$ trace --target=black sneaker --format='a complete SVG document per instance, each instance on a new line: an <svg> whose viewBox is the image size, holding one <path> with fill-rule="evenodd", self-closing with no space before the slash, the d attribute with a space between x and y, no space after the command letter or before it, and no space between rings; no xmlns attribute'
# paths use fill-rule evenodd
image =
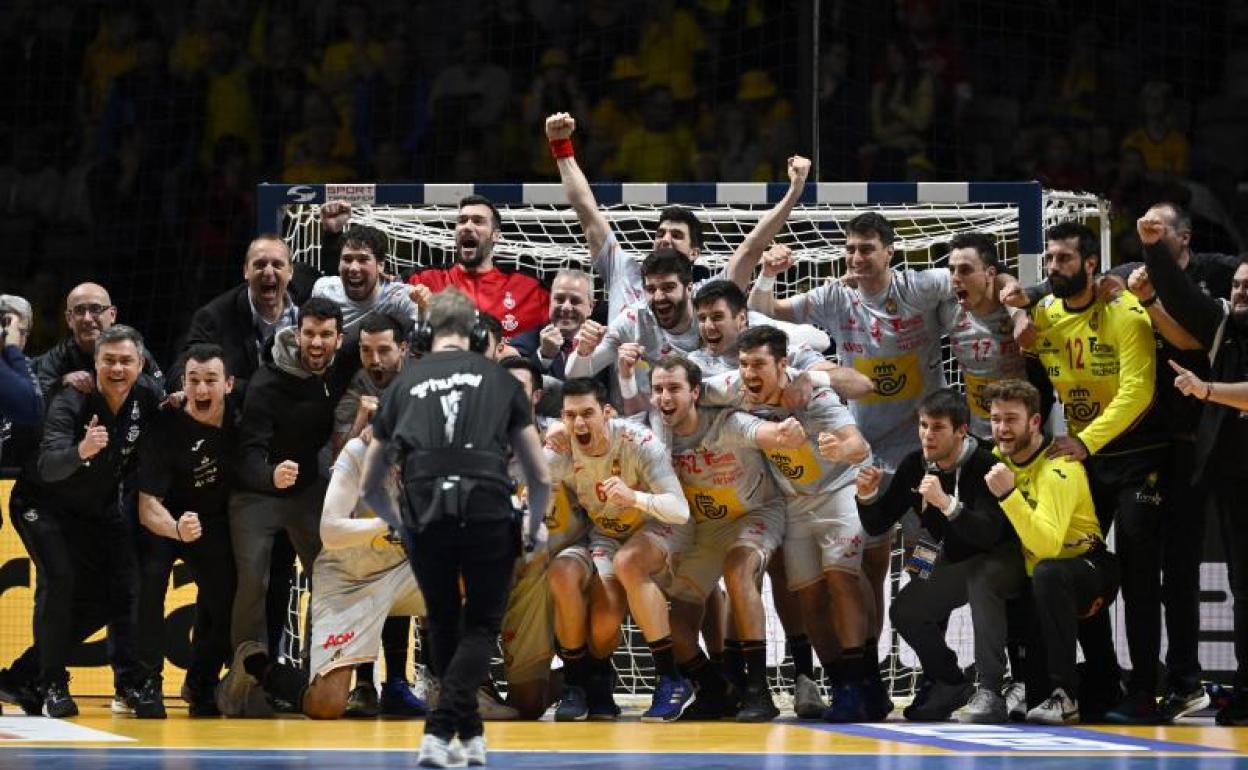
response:
<svg viewBox="0 0 1248 770"><path fill-rule="evenodd" d="M45 715L51 718L65 718L77 716L79 712L77 705L71 696L68 689L68 679L64 681L49 683L44 693L43 710Z"/></svg>
<svg viewBox="0 0 1248 770"><path fill-rule="evenodd" d="M1112 724L1139 725L1150 725L1157 724L1161 721L1156 698L1147 692L1135 692L1129 694L1105 714L1105 721Z"/></svg>
<svg viewBox="0 0 1248 770"><path fill-rule="evenodd" d="M33 716L41 715L43 710L43 699L36 684L32 681L24 681L9 669L2 669L0 673L0 701L18 705L26 715Z"/></svg>
<svg viewBox="0 0 1248 770"><path fill-rule="evenodd" d="M1159 707L1161 720L1168 723L1180 718L1192 715L1209 707L1211 700L1210 695L1203 686L1197 685L1189 691L1172 690L1163 699Z"/></svg>
<svg viewBox="0 0 1248 770"><path fill-rule="evenodd" d="M593 672L588 676L585 689L587 703L588 719L596 721L611 721L617 719L620 715L621 711L614 699L615 671L613 666L609 666L605 671Z"/></svg>
<svg viewBox="0 0 1248 770"><path fill-rule="evenodd" d="M974 693L974 687L967 681L956 683L933 682L927 690L922 701L917 700L903 711L904 718L910 721L927 722L948 721L954 712L966 705Z"/></svg>
<svg viewBox="0 0 1248 770"><path fill-rule="evenodd" d="M741 706L736 715L736 721L741 722L758 723L771 721L779 716L779 710L774 703L770 690L767 686L751 685L746 688L741 699Z"/></svg>
<svg viewBox="0 0 1248 770"><path fill-rule="evenodd" d="M215 687L204 690L192 688L183 692L188 705L188 713L190 717L203 718L223 716L216 703L215 694Z"/></svg>
<svg viewBox="0 0 1248 770"><path fill-rule="evenodd" d="M167 715L163 701L163 678L157 674L149 677L140 687L133 691L133 707L135 716L140 719L166 719Z"/></svg>

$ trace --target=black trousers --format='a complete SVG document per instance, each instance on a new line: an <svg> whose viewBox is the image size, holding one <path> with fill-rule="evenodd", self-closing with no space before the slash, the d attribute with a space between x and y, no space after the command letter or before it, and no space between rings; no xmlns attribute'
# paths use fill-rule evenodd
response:
<svg viewBox="0 0 1248 770"><path fill-rule="evenodd" d="M1200 686L1202 678L1198 641L1200 626L1200 575L1208 510L1208 497L1203 490L1194 489L1192 482L1195 448L1191 442L1176 440L1171 449L1168 464L1163 474L1162 540L1162 566L1163 574L1161 591L1168 642L1166 656L1167 690L1186 693Z"/></svg>
<svg viewBox="0 0 1248 770"><path fill-rule="evenodd" d="M1108 536L1111 524L1115 527L1115 552L1121 566L1121 587L1125 608L1126 633L1132 668L1130 687L1132 692L1155 694L1159 671L1161 636L1161 585L1165 488L1161 478L1167 459L1168 448L1117 457L1091 457L1086 463L1094 502L1103 533Z"/></svg>
<svg viewBox="0 0 1248 770"><path fill-rule="evenodd" d="M1220 477L1210 481L1218 517L1228 568L1228 576L1233 604L1233 631L1236 662L1235 687L1239 689L1248 688L1248 528L1245 523L1248 512L1248 500L1243 483L1235 479Z"/></svg>
<svg viewBox="0 0 1248 770"><path fill-rule="evenodd" d="M134 511L122 512L115 503L89 516L34 503L15 493L10 500L14 525L36 567L34 638L39 660L39 678L42 684L68 681L67 668L76 647L101 628L108 626L108 658L114 673L115 688L138 687L144 676L137 660L136 624L138 569L134 540Z"/></svg>
<svg viewBox="0 0 1248 770"><path fill-rule="evenodd" d="M483 734L483 725L477 708L476 689L487 679L490 660L497 651L499 633L519 549L519 533L513 518L482 521L439 520L418 534L409 529L406 533L409 558L426 603L434 671L440 671L442 683L437 706L426 721L425 732L448 740L458 734L461 740Z"/></svg>
<svg viewBox="0 0 1248 770"><path fill-rule="evenodd" d="M139 626L146 630L139 640L139 659L149 674L158 674L162 671L165 649L165 603L169 579L175 559L181 558L191 569L197 588L194 625L192 630L190 663L187 673L187 684L198 692L210 692L231 655L230 640L231 611L236 587L236 570L231 542L229 517L223 512L202 519L203 535L190 544L159 536L140 526L137 537L141 568L138 611Z"/></svg>
<svg viewBox="0 0 1248 770"><path fill-rule="evenodd" d="M1039 562L1033 572L1031 583L1035 614L1028 645L1028 656L1033 665L1042 664L1047 674L1048 686L1041 699L1060 686L1072 697L1079 697L1079 679L1076 667L1076 641L1082 646L1089 667L1107 680L1116 682L1117 671L1108 608L1118 592L1120 579L1118 559L1107 551L1101 550L1093 554L1068 559L1050 559ZM1109 669L1100 662L1107 659L1113 663Z"/></svg>

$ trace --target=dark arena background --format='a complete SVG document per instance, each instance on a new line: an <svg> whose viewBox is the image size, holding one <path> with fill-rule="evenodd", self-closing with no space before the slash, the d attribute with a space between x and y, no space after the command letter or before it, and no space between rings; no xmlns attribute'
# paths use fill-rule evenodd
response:
<svg viewBox="0 0 1248 770"><path fill-rule="evenodd" d="M663 204L686 203L707 221L707 265L718 266L787 187L786 162L794 154L812 159L807 191L777 240L805 253L778 291L805 290L844 273L844 222L855 213L877 209L899 224L898 266L942 267L952 233L987 231L1025 284L1036 281L1044 226L1067 217L1085 222L1101 236L1103 268L1144 258L1134 222L1155 202L1174 201L1191 211L1193 251L1238 255L1248 251L1248 0L582 0L184 0L8 0L0 9L0 293L28 298L35 313L25 354L35 358L66 336L66 292L86 280L106 286L120 322L138 328L161 366L173 364L195 310L240 282L247 245L259 232L280 232L298 260L334 276L335 265L320 262L319 204L350 199L355 217L386 232L396 275L451 263L457 199L475 190L499 202L505 223L498 263L549 282L558 268L590 262L579 225L568 208L542 126L547 115L566 111L576 119L575 154L624 245L644 252ZM1215 727L1210 710L1167 726L1052 728L902 722L844 726L797 721L783 703L781 719L767 724L641 724L631 707L619 723L489 722L490 766L515 767L873 768L974 770L1009 767L1219 768L1244 765L1248 742L1240 728ZM83 714L72 720L0 715L0 767L27 769L51 760L70 767L414 767L422 723L390 720L313 722L285 713L271 720L190 720L178 693L189 661L195 587L179 562L166 601L165 636L167 722L144 722L109 712L112 682L103 632L76 650L71 671ZM8 499L21 459L8 441L0 461L0 666L8 666L31 642L35 569L11 524ZM1200 658L1211 691L1231 686L1235 670L1232 603L1220 530L1210 516L1201 571ZM647 703L654 670L640 633L633 626L617 659L624 703ZM915 654L890 630L881 645L889 685L899 706L914 695L918 674ZM769 676L779 698L792 684L792 664L769 606ZM969 617L963 609L948 629L964 667L973 663ZM287 645L297 649L308 595L296 588L288 607ZM1120 661L1128 668L1122 600L1112 607ZM900 588L898 549L890 595Z"/></svg>

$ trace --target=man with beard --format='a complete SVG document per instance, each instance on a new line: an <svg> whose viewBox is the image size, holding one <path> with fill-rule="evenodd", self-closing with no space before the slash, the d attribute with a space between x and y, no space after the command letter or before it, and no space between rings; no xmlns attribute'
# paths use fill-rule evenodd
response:
<svg viewBox="0 0 1248 770"><path fill-rule="evenodd" d="M502 237L502 220L497 208L489 199L479 195L472 195L461 198L455 232L455 264L449 268L432 268L419 271L408 278L408 283L424 287L434 294L452 285L473 300L478 309L499 319L508 342L525 355L538 348L538 332L548 318L549 293L535 278L520 272L503 273L494 266L493 255L495 247Z"/></svg>
<svg viewBox="0 0 1248 770"><path fill-rule="evenodd" d="M180 558L190 567L197 589L191 656L186 678L190 716L219 716L214 695L219 676L230 654L230 617L236 582L228 515L228 496L233 483L237 412L227 397L234 384L224 365L224 352L219 346L200 343L187 350L184 379L186 398L183 408L158 412L151 430L141 443L138 479L140 531L138 537L141 571L138 616L140 626L150 631L140 638L140 660L148 670L148 687L154 694L162 691L164 609L169 577L174 561Z"/></svg>
<svg viewBox="0 0 1248 770"><path fill-rule="evenodd" d="M1208 354L1213 361L1207 379L1171 361L1167 364L1176 371L1175 387L1183 394L1204 402L1196 433L1193 483L1206 484L1212 494L1225 548L1234 607L1234 637L1237 666L1233 698L1215 717L1219 725L1248 725L1248 568L1248 538L1243 522L1244 447L1248 445L1248 430L1243 416L1248 410L1245 381L1248 377L1248 263L1241 263L1232 277L1230 300L1210 298L1174 257L1170 245L1177 236L1172 224L1152 211L1137 222L1137 230L1145 247L1147 273L1156 297L1170 315Z"/></svg>
<svg viewBox="0 0 1248 770"><path fill-rule="evenodd" d="M694 519L694 536L681 557L671 585L673 641L681 670L697 685L697 713L704 718L734 717L743 723L768 721L779 715L767 684L765 617L760 589L763 572L782 540L785 527L784 501L775 486L761 450L793 450L806 443L806 434L796 417L772 423L735 410L699 406L701 370L686 357L673 355L662 358L654 367L651 417L670 449L672 462ZM726 584L735 626L728 635L743 658L746 683L738 704L729 699L724 676L696 644L707 597L716 587L722 575Z"/></svg>
<svg viewBox="0 0 1248 770"><path fill-rule="evenodd" d="M262 352L270 347L276 331L295 325L299 299L306 299L319 273L306 264L292 262L290 248L279 235L270 233L257 236L249 245L244 260L243 283L223 293L195 311L183 345L183 352L170 370L170 381L175 389L180 385L186 350L191 346L203 343L220 345L224 349L226 369L234 376L234 392L241 400L248 382L262 363Z"/></svg>
<svg viewBox="0 0 1248 770"><path fill-rule="evenodd" d="M941 306L952 315L942 326L947 329L951 351L961 370L970 411L970 433L976 437L988 438L991 434L987 405L982 396L983 389L992 382L1004 379L1027 379L1037 385L1045 399L1042 403L1044 414L1052 405L1051 388L1047 387L1047 379L1037 360L1024 356L1015 338L1013 313L1019 312L1001 303L995 285L1001 266L994 240L983 233L958 233L949 242L948 264L956 303Z"/></svg>
<svg viewBox="0 0 1248 770"><path fill-rule="evenodd" d="M564 687L555 720L614 719L620 714L612 696L614 673L611 662L624 616L631 612L650 648L658 678L651 706L642 717L643 721L674 721L693 703L694 689L677 667L666 600L659 584L675 566L674 561L693 536L689 508L665 447L648 428L613 417L601 385L589 378L573 378L564 383L562 417L571 439L569 453L556 452L548 441L546 453L552 476L584 508L593 525L587 545L566 548L556 555L547 573L555 606L556 637L564 667Z"/></svg>
<svg viewBox="0 0 1248 770"><path fill-rule="evenodd" d="M905 568L911 577L890 606L892 625L916 652L926 682L903 716L912 721L945 721L956 711L958 722L999 723L1007 721L1007 705L1001 694L1006 662L1006 602L1016 592L1024 576L1020 547L994 496L989 493L983 478L996 462L989 445L969 433L970 412L965 397L950 388L926 396L919 408L918 430L922 449L905 457L886 491L880 494L881 470L873 466L862 467L857 474L858 513L866 531L873 534L892 528L908 510L917 511L924 531ZM952 611L969 603L974 631L974 657L979 678L977 690L966 679L944 637Z"/></svg>
<svg viewBox="0 0 1248 770"><path fill-rule="evenodd" d="M1090 661L1089 668L1099 674L1082 697L1085 721L1105 714L1121 721L1156 721L1155 686L1160 647L1160 566L1163 489L1160 478L1170 444L1160 409L1155 408L1156 358L1153 329L1147 313L1132 295L1124 292L1113 300L1102 297L1092 279L1099 263L1098 236L1085 226L1067 221L1047 230L1046 268L1053 293L1030 310L1038 334L1031 351L1043 365L1063 406L1068 435L1055 437L1046 451L1052 457L1066 457L1085 462L1102 532L1117 522L1116 544L1123 566L1122 582L1128 645L1133 666L1128 698L1123 702L1117 680L1116 660ZM1109 625L1108 616L1096 621Z"/></svg>
<svg viewBox="0 0 1248 770"><path fill-rule="evenodd" d="M1001 459L983 477L989 491L994 496L1020 539L1035 612L1028 644L1030 665L1044 668L1047 697L1026 714L1027 722L1058 725L1080 721L1079 680L1076 664L1076 640L1081 648L1090 670L1108 660L1116 674L1113 641L1108 622L1101 623L1118 591L1119 567L1116 558L1106 549L1084 466L1067 454L1048 451L1056 440L1043 435L1039 393L1032 385L1015 379L992 384L984 393L989 402L996 456ZM1033 672L1030 681L1040 678Z"/></svg>
<svg viewBox="0 0 1248 770"><path fill-rule="evenodd" d="M673 249L660 247L646 257L640 269L647 296L646 304L627 308L604 330L591 322L584 323L576 338L577 344L567 359L566 372L569 377L591 377L616 363L622 348L632 350L635 358L645 363L645 370L663 356L675 351L686 353L696 350L700 343L698 326L694 321L691 298L692 277L690 261ZM620 397L626 400L648 392L648 381L620 378Z"/></svg>
<svg viewBox="0 0 1248 770"><path fill-rule="evenodd" d="M557 113L546 118L545 130L568 201L576 212L587 241L595 273L603 278L607 291L610 319L616 319L625 307L643 302L649 293L645 288L635 255L624 251L598 205L589 183L574 156L571 138L576 126L575 120L567 113ZM727 266L711 277L731 280L744 290L748 286L754 266L763 252L779 232L805 190L805 184L811 161L798 155L788 158L787 169L790 185L784 197L763 216L735 251ZM690 263L696 263L701 255L703 243L702 224L693 211L679 206L670 206L660 211L652 250L667 248L677 251Z"/></svg>
<svg viewBox="0 0 1248 770"><path fill-rule="evenodd" d="M340 308L325 298L313 298L300 307L296 327L280 330L273 340L273 359L258 371L246 394L239 439L238 477L240 484L231 497L229 514L238 578L231 623L231 644L237 651L244 642L267 639L265 597L272 542L279 531L286 531L308 575L320 550L319 517L326 486L318 471L318 454L332 433L334 409L359 365L358 359L335 357L342 340ZM238 704L217 700L225 715L239 715ZM244 675L237 654L229 676Z"/></svg>
<svg viewBox="0 0 1248 770"><path fill-rule="evenodd" d="M36 359L34 365L34 374L47 404L61 387L71 387L82 393L90 393L95 386L94 349L100 334L116 322L118 309L113 305L106 289L95 283L84 283L75 287L67 296L65 319L71 333ZM143 372L163 387L163 374L149 353L143 363Z"/></svg>
<svg viewBox="0 0 1248 770"><path fill-rule="evenodd" d="M342 232L339 247L339 275L319 278L312 289L312 297L324 297L338 304L344 315L344 333L355 334L361 321L372 314L385 313L397 318L406 318L415 321L420 310L409 294L416 292L402 283L382 279L388 244L385 234L375 228L362 225L351 225ZM323 218L323 223L329 233L334 218Z"/></svg>
<svg viewBox="0 0 1248 770"><path fill-rule="evenodd" d="M22 504L22 537L42 578L36 588L35 630L46 716L61 718L79 713L68 689L67 665L73 648L107 623L111 663L118 696L113 705L115 711L133 710L141 718L164 717L160 691L145 688L136 650L135 606L138 577L132 516L125 502L138 456L139 440L164 393L139 377L145 353L140 334L126 325L112 324L94 339L96 371L94 386L85 393L76 386L61 388L48 406L38 460L37 477L14 492L14 505Z"/></svg>

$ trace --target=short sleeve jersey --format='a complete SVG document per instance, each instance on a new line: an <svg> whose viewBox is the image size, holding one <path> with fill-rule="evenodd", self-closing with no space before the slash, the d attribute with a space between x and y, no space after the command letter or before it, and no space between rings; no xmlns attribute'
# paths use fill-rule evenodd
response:
<svg viewBox="0 0 1248 770"><path fill-rule="evenodd" d="M682 436L672 434L669 438L672 462L695 521L731 521L776 501L777 495L766 461L755 445L755 437L762 420L738 410L698 407L698 428L693 434Z"/></svg>
<svg viewBox="0 0 1248 770"><path fill-rule="evenodd" d="M986 316L978 316L955 304L947 306L953 311L951 321L947 327L951 351L961 370L970 409L972 433L978 436L990 436L989 407L983 396L985 388L991 383L1004 379L1026 379L1026 363L1013 334L1013 323L1004 305Z"/></svg>
<svg viewBox="0 0 1248 770"><path fill-rule="evenodd" d="M369 580L398 567L406 568L407 558L402 546L380 535L369 543L334 549L325 548L317 555L317 562L333 566L336 573L360 580ZM362 490L364 462L367 446L357 438L348 442L338 456L333 467L331 483L344 485L356 492L359 497L352 515L354 519L376 518L375 512L363 501ZM397 508L399 497L399 490L392 474L386 474L386 491Z"/></svg>
<svg viewBox="0 0 1248 770"><path fill-rule="evenodd" d="M640 272L641 262L636 256L622 248L613 232L609 232L599 252L595 255L592 263L594 271L601 277L606 288L608 300L608 317L613 319L618 317L625 307L645 302L642 278ZM727 278L726 269L722 269L709 279L694 281L693 294L704 284L710 280Z"/></svg>
<svg viewBox="0 0 1248 770"><path fill-rule="evenodd" d="M233 460L236 449L232 410L227 400L226 412L221 427L199 423L183 410L160 410L154 414L152 424L140 443L138 481L139 491L160 499L167 510L176 518L186 511L195 511L201 518L226 515L229 495L233 485Z"/></svg>
<svg viewBox="0 0 1248 770"><path fill-rule="evenodd" d="M780 422L791 416L796 417L805 429L808 439L800 448L766 450L764 454L771 464L778 484L786 496L806 497L833 492L855 482L857 467L845 463L827 460L818 452L817 437L822 432L832 432L855 423L850 411L830 388L816 388L806 406L795 410L780 406L751 406L749 412L767 421Z"/></svg>
<svg viewBox="0 0 1248 770"><path fill-rule="evenodd" d="M354 329L365 317L374 312L386 314L396 318L408 318L416 321L419 314L418 307L409 295L410 288L402 283L387 281L379 282L374 296L362 301L351 300L347 295L341 277L337 276L325 276L317 280L313 287L311 296L329 299L340 307L343 313L343 329L349 331Z"/></svg>
<svg viewBox="0 0 1248 770"><path fill-rule="evenodd" d="M627 507L608 500L601 482L612 476L618 476L632 489L657 494L670 493L680 495L681 489L665 445L647 428L633 422L616 418L608 421L607 428L609 450L605 455L595 457L582 452L574 440L570 455L554 452L548 448L546 453L553 481L562 484L587 513L596 530L609 537L624 540L639 531L646 522L646 515L636 507Z"/></svg>
<svg viewBox="0 0 1248 770"><path fill-rule="evenodd" d="M875 392L850 404L853 417L872 448L892 468L908 453L919 447L915 425L918 405L925 396L946 385L941 362L941 306L953 300L949 271L945 269L894 270L886 290L872 296L834 281L791 299L797 321L816 324L827 330L835 342L840 361L872 379Z"/></svg>

